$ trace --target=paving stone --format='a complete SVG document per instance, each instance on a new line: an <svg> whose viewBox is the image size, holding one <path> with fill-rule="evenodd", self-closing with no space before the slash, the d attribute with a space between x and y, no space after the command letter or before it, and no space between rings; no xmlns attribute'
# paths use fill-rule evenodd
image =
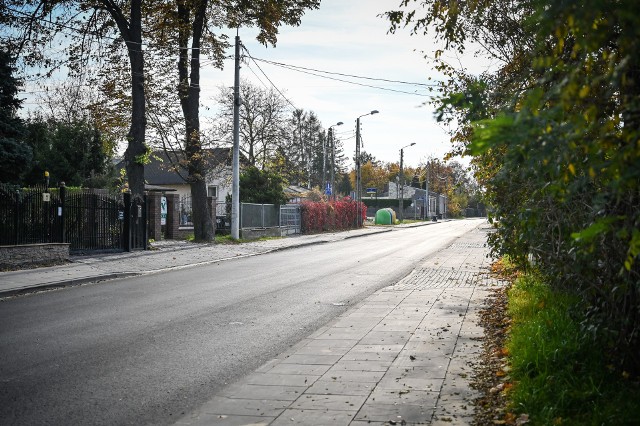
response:
<svg viewBox="0 0 640 426"><path fill-rule="evenodd" d="M403 351L398 356L393 366L411 368L422 367L420 368L429 371L446 371L450 364L451 359L447 356L434 356L431 352L421 353L414 351Z"/></svg>
<svg viewBox="0 0 640 426"><path fill-rule="evenodd" d="M357 344L350 349L349 353L392 353L397 354L404 348L404 344Z"/></svg>
<svg viewBox="0 0 640 426"><path fill-rule="evenodd" d="M395 344L403 345L406 343L411 335L411 333L404 331L379 331L372 331L362 338L359 343L364 345L371 344L382 344L397 345Z"/></svg>
<svg viewBox="0 0 640 426"><path fill-rule="evenodd" d="M311 385L322 376L318 375L305 375L283 374L278 374L262 373L260 374L254 373L243 380L248 384L263 385L297 386L304 386Z"/></svg>
<svg viewBox="0 0 640 426"><path fill-rule="evenodd" d="M254 426L258 426L269 425L276 417L242 416L236 415L228 416L230 415L214 415L204 413L189 421L185 420L180 421L175 425L194 426L207 426L211 425L220 426L245 426L249 425Z"/></svg>
<svg viewBox="0 0 640 426"><path fill-rule="evenodd" d="M387 362L390 364L394 361L397 356L397 352L393 351L363 352L357 351L351 351L342 356L341 361L376 361Z"/></svg>
<svg viewBox="0 0 640 426"><path fill-rule="evenodd" d="M354 420L378 422L386 422L393 421L399 424L404 420L408 424L412 425L423 424L430 424L431 419L434 412L434 408L420 405L394 404L386 405L367 401L357 414Z"/></svg>
<svg viewBox="0 0 640 426"><path fill-rule="evenodd" d="M334 380L317 380L312 386L307 389L307 393L321 395L325 394L342 395L357 395L368 396L376 385L375 383L367 383L353 382Z"/></svg>
<svg viewBox="0 0 640 426"><path fill-rule="evenodd" d="M393 364L384 377L403 378L424 378L445 380L447 372L445 367L437 369L429 367L401 367Z"/></svg>
<svg viewBox="0 0 640 426"><path fill-rule="evenodd" d="M321 335L314 340L358 340L362 338L369 332L369 328L356 329L348 328L331 328Z"/></svg>
<svg viewBox="0 0 640 426"><path fill-rule="evenodd" d="M230 415L276 417L290 405L291 401L263 400L244 399L236 398L229 398L220 396L216 396L199 409L203 413L217 415L223 415L232 416Z"/></svg>
<svg viewBox="0 0 640 426"><path fill-rule="evenodd" d="M291 405L291 409L312 410L348 411L355 414L364 403L367 398L367 395L342 395L320 394L310 394L306 393Z"/></svg>
<svg viewBox="0 0 640 426"><path fill-rule="evenodd" d="M281 362L287 364L297 364L320 365L332 365L341 359L342 355L327 355L323 354L319 355L315 354L305 354L295 353L283 359Z"/></svg>
<svg viewBox="0 0 640 426"><path fill-rule="evenodd" d="M394 331L407 331L412 332L419 326L422 321L422 318L418 320L395 319L391 319L387 317L370 330L375 332Z"/></svg>
<svg viewBox="0 0 640 426"><path fill-rule="evenodd" d="M402 404L435 407L439 395L438 391L427 391L411 389L404 389L400 390L390 389L383 389L376 387L369 397L368 402L372 402L379 403L384 405L389 404Z"/></svg>
<svg viewBox="0 0 640 426"><path fill-rule="evenodd" d="M371 329L377 325L381 320L378 318L371 318L353 317L350 316L341 318L331 325L332 328L350 328Z"/></svg>
<svg viewBox="0 0 640 426"><path fill-rule="evenodd" d="M446 415L435 418L430 424L432 426L467 426L472 425L474 420L473 416L463 416L465 417L450 415Z"/></svg>
<svg viewBox="0 0 640 426"><path fill-rule="evenodd" d="M386 372L393 360L383 361L362 361L364 360L353 361L341 360L332 367L332 370L349 371L379 371Z"/></svg>
<svg viewBox="0 0 640 426"><path fill-rule="evenodd" d="M307 386L294 386L272 385L261 385L239 383L226 387L220 395L229 398L237 398L263 400L272 399L284 401L293 401L299 397L307 388Z"/></svg>
<svg viewBox="0 0 640 426"><path fill-rule="evenodd" d="M351 350L351 346L338 348L339 347L334 347L310 346L308 345L296 350L295 355L333 355L342 356L346 354Z"/></svg>
<svg viewBox="0 0 640 426"><path fill-rule="evenodd" d="M292 409L287 409L271 424L272 426L291 425L305 425L332 426L349 425L355 414L354 412L326 410Z"/></svg>
<svg viewBox="0 0 640 426"><path fill-rule="evenodd" d="M313 348L318 347L328 349L346 348L350 349L358 343L358 339L347 340L349 339L315 339L308 342L305 346L307 348Z"/></svg>
<svg viewBox="0 0 640 426"><path fill-rule="evenodd" d="M421 374L422 377L411 377L395 376L392 374L386 374L377 385L377 388L388 390L404 390L411 389L434 392L438 392L442 387L444 379L427 377Z"/></svg>
<svg viewBox="0 0 640 426"><path fill-rule="evenodd" d="M274 366L268 373L273 374L298 375L321 375L325 373L330 367L329 365L317 365L295 364L289 364L281 363Z"/></svg>
<svg viewBox="0 0 640 426"><path fill-rule="evenodd" d="M331 380L352 382L367 383L377 383L383 376L385 372L375 371L357 371L339 370L331 368L322 378L322 380Z"/></svg>

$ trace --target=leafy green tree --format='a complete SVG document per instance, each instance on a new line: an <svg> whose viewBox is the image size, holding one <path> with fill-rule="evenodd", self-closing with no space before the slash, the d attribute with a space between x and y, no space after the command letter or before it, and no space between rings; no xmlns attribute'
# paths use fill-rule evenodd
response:
<svg viewBox="0 0 640 426"><path fill-rule="evenodd" d="M634 0L606 1L602 0L562 1L529 0L484 2L452 2L457 7L444 7L441 0L424 0L420 10L411 10L408 0L401 4L409 9L389 12L392 28L409 25L415 33L434 31L448 49L464 51L469 40L482 46L482 53L496 59L496 70L473 77L438 60L437 66L451 78L442 84L443 96L437 100L438 118L453 125L452 138L458 152L471 154L476 176L492 209L497 231L491 238L493 249L528 267L530 258L544 272L552 285L570 290L581 296L585 330L605 347L611 347L612 363L627 371L640 372L640 169L640 56L640 4Z"/></svg>
<svg viewBox="0 0 640 426"><path fill-rule="evenodd" d="M283 191L284 181L281 176L269 171L263 170L251 166L244 169L240 176L240 198L241 202L252 203L260 203L280 205L286 204L287 198Z"/></svg>
<svg viewBox="0 0 640 426"><path fill-rule="evenodd" d="M51 184L56 185L63 181L68 186L93 187L103 187L108 186L112 170L111 161L113 154L108 145L104 143L100 133L97 129L86 121L64 122L59 122L52 119L47 120L40 117L30 120L27 124L27 134L26 139L34 152L34 165L25 178L25 183L30 184L41 182L45 170L50 173Z"/></svg>
<svg viewBox="0 0 640 426"><path fill-rule="evenodd" d="M17 97L19 83L13 74L14 70L13 61L9 53L3 49L0 49L0 182L9 183L19 183L20 179L32 160L32 152L29 146L23 142L24 132L24 122L16 115L20 105L20 101Z"/></svg>

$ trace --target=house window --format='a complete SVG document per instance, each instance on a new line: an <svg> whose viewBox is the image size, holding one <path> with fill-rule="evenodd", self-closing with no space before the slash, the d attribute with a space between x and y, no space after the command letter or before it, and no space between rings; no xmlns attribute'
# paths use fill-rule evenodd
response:
<svg viewBox="0 0 640 426"><path fill-rule="evenodd" d="M218 194L218 187L216 186L208 186L207 193L208 196L217 198Z"/></svg>

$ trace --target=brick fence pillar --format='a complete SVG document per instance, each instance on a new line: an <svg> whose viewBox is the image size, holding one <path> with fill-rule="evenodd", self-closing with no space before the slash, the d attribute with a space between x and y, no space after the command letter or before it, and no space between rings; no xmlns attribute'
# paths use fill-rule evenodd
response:
<svg viewBox="0 0 640 426"><path fill-rule="evenodd" d="M162 194L157 192L150 192L147 194L148 212L148 238L157 241L161 240L162 236L161 229L161 210L160 203Z"/></svg>
<svg viewBox="0 0 640 426"><path fill-rule="evenodd" d="M179 194L166 194L167 202L167 214L165 232L165 239L179 239L180 211L179 213L180 199Z"/></svg>

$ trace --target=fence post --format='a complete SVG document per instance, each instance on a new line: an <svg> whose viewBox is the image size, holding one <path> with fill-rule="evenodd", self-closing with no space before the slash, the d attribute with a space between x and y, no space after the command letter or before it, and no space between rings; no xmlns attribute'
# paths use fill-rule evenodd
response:
<svg viewBox="0 0 640 426"><path fill-rule="evenodd" d="M140 220L143 221L142 228L143 226L142 234L143 242L142 246L143 250L147 250L148 248L149 235L147 217L148 219L148 206L149 198L147 194L144 193L142 203L143 203L142 207L143 211Z"/></svg>
<svg viewBox="0 0 640 426"><path fill-rule="evenodd" d="M161 197L165 194L161 194L156 192L153 192L146 195L147 199L147 203L146 201L148 215L147 216L147 228L149 231L149 237L159 242L162 238L161 227Z"/></svg>
<svg viewBox="0 0 640 426"><path fill-rule="evenodd" d="M19 244L19 236L20 224L19 220L21 212L21 194L19 189L16 189L15 200L15 206L14 213L15 211L14 222L14 229L15 239L14 244L17 245Z"/></svg>
<svg viewBox="0 0 640 426"><path fill-rule="evenodd" d="M66 202L66 189L65 182L61 181L59 186L60 208L60 237L59 239L61 243L65 243L66 233L65 223L66 221L66 214L65 210Z"/></svg>
<svg viewBox="0 0 640 426"><path fill-rule="evenodd" d="M124 211L123 239L123 250L127 252L131 251L131 196L132 195L128 192L123 193Z"/></svg>

